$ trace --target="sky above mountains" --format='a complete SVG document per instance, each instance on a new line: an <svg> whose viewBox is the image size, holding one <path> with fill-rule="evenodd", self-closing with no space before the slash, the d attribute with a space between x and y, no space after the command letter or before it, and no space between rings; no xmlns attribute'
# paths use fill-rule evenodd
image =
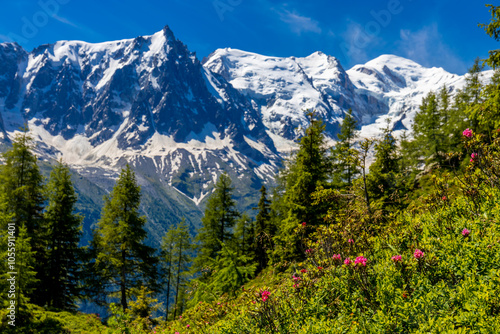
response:
<svg viewBox="0 0 500 334"><path fill-rule="evenodd" d="M441 67L453 73L464 74L476 57L486 58L489 50L499 48L498 43L487 36L477 23L488 23L491 16L482 1L460 0L371 0L345 1L336 0L290 1L266 0L156 0L149 1L115 0L99 1L95 0L16 0L2 3L0 14L0 42L16 41L29 51L39 45L64 40L81 40L89 42L101 42L153 34L169 24L175 35L202 59L218 48L230 47L272 56L306 56L318 50L338 58L346 68L368 61L382 54L393 54L411 59L427 67Z"/></svg>

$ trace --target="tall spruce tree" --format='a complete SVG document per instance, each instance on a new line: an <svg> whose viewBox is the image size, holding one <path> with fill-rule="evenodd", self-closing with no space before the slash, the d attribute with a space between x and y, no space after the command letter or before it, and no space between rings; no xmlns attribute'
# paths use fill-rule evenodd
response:
<svg viewBox="0 0 500 334"><path fill-rule="evenodd" d="M267 197L267 188L263 185L260 190L261 195L257 207L258 211L255 223L255 233L254 246L256 258L258 263L257 272L259 272L267 266L269 261L268 252L272 250L272 239L275 232L273 226L273 222L271 218L271 204Z"/></svg>
<svg viewBox="0 0 500 334"><path fill-rule="evenodd" d="M288 163L286 168L282 173L284 188L283 200L286 217L279 223L278 232L274 239L279 246L275 252L283 259L288 259L303 256L300 238L295 231L298 225L305 221L308 226L305 230L306 235L313 230L309 227L322 224L327 209L312 205L314 201L312 195L318 188L328 186L328 181L332 167L325 141L324 133L325 127L322 121L316 117L315 112L307 112L310 124L299 144L299 149Z"/></svg>
<svg viewBox="0 0 500 334"><path fill-rule="evenodd" d="M183 218L177 226L169 229L163 238L161 246L162 252L162 265L166 282L166 308L165 319L168 320L170 304L170 293L173 289L174 295L174 319L180 311L180 295L183 288L186 284L189 271L190 264L192 260L192 253L194 249L190 233L185 219Z"/></svg>
<svg viewBox="0 0 500 334"><path fill-rule="evenodd" d="M200 249L197 257L195 261L198 268L202 268L207 264L207 260L215 259L222 248L223 243L231 244L233 236L232 231L237 219L240 215L236 209L236 203L232 197L233 189L230 178L226 173L222 173L219 177L216 183L214 192L209 197L202 222L202 226L197 237L197 239L200 244Z"/></svg>
<svg viewBox="0 0 500 334"><path fill-rule="evenodd" d="M118 297L123 310L127 309L131 290L147 284L152 291L156 291L156 264L157 260L153 255L154 249L143 244L147 234L144 228L146 218L139 215L140 197L140 186L138 186L134 172L128 166L121 171L120 176L115 186L110 194L104 198L105 203L100 220L94 233L93 245L95 249L96 260L93 264L94 270L93 274L99 277L101 293L113 297Z"/></svg>
<svg viewBox="0 0 500 334"><path fill-rule="evenodd" d="M47 250L48 260L46 264L48 271L48 278L49 284L44 288L47 292L47 305L61 309L75 309L75 299L80 296L80 289L82 250L79 246L82 224L82 217L74 212L77 200L77 196L71 180L71 175L68 166L59 162L52 171L47 186L48 204L44 215L48 231L48 246Z"/></svg>
<svg viewBox="0 0 500 334"><path fill-rule="evenodd" d="M12 214L12 221L16 229L16 236L19 237L19 231L23 226L26 230L25 240L29 240L30 245L25 247L26 251L34 253L34 272L36 272L36 281L25 278L36 286L24 288L32 293L26 293L32 302L41 305L45 305L47 296L43 288L48 284L46 263L47 259L47 230L44 224L43 213L45 199L44 192L43 177L38 166L36 156L32 153L33 148L32 139L25 128L21 134L17 134L13 140L11 149L2 154L4 162L0 169L0 186L7 202L7 214ZM20 281L25 273L20 272Z"/></svg>
<svg viewBox="0 0 500 334"><path fill-rule="evenodd" d="M355 177L357 177L360 172L358 166L358 151L354 147L354 141L357 135L356 126L356 121L352 115L352 110L349 109L344 118L339 134L337 135L339 140L332 151L333 169L333 186L339 189L343 189L350 188Z"/></svg>
<svg viewBox="0 0 500 334"><path fill-rule="evenodd" d="M479 24L479 26L483 28L489 36L493 38L497 41L500 41L500 6L496 6L489 4L485 5L488 7L491 14L491 20L489 24ZM500 50L493 50L489 52L489 58L485 60L486 64L487 64L494 69L498 69L500 65Z"/></svg>

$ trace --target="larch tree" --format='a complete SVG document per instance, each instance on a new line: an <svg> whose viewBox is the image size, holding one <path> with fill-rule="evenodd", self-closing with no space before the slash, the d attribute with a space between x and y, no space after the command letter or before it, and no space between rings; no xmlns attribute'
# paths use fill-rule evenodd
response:
<svg viewBox="0 0 500 334"><path fill-rule="evenodd" d="M95 249L96 258L94 264L94 273L100 278L101 284L100 288L103 293L111 297L118 297L123 310L127 309L131 291L144 285L148 286L152 291L156 291L156 266L157 260L153 255L154 249L143 244L147 234L144 228L146 221L145 217L139 215L139 211L141 192L140 187L137 183L135 175L128 165L121 172L119 179L109 196L105 196L105 203L100 220L95 231L93 244Z"/></svg>
<svg viewBox="0 0 500 334"><path fill-rule="evenodd" d="M349 109L344 118L340 131L337 135L339 139L332 151L333 169L333 186L339 189L347 189L351 187L353 181L360 173L358 165L359 163L358 151L354 147L354 141L357 135L356 126L356 121L352 115L352 110Z"/></svg>
<svg viewBox="0 0 500 334"><path fill-rule="evenodd" d="M79 243L82 232L82 217L75 213L77 198L71 179L71 175L68 166L59 161L51 172L47 188L48 205L44 214L48 230L48 246L47 250L48 258L47 266L49 283L46 288L48 305L60 309L75 309L75 299L80 296L80 288L82 252Z"/></svg>

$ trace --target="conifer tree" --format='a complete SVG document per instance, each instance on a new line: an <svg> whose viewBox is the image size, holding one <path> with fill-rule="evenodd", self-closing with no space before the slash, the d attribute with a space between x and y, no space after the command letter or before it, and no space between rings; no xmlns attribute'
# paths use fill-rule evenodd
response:
<svg viewBox="0 0 500 334"><path fill-rule="evenodd" d="M243 213L237 221L234 231L234 238L236 242L236 247L239 255L244 254L253 260L255 257L255 223L247 213Z"/></svg>
<svg viewBox="0 0 500 334"><path fill-rule="evenodd" d="M310 226L322 225L327 209L313 206L314 201L312 195L318 187L327 187L331 169L331 161L327 153L324 134L325 127L322 121L317 118L315 112L307 112L310 123L299 143L299 149L289 162L286 169L282 173L281 177L284 185L283 201L285 213L284 220L279 223L278 232L274 239L279 246L275 251L282 259L303 256L299 237L295 232L296 227L304 221ZM312 230L308 226L306 230L306 236Z"/></svg>
<svg viewBox="0 0 500 334"><path fill-rule="evenodd" d="M73 309L75 305L75 300L80 294L80 286L81 273L80 266L82 258L82 250L79 246L82 224L82 217L74 212L77 200L77 196L71 181L71 175L68 166L59 162L52 171L47 185L48 203L44 216L48 230L48 261L46 265L48 269L48 283L45 289L47 293L47 305L61 309Z"/></svg>
<svg viewBox="0 0 500 334"><path fill-rule="evenodd" d="M109 196L104 197L105 203L100 220L94 234L93 244L95 248L96 258L94 264L94 275L98 276L101 282L100 289L102 293L112 297L118 297L123 310L127 309L131 290L144 285L149 285L151 290L156 291L156 264L157 260L153 255L154 250L143 243L147 235L144 229L146 219L139 215L140 197L140 188L137 184L134 172L128 166L121 171L119 179Z"/></svg>
<svg viewBox="0 0 500 334"><path fill-rule="evenodd" d="M356 126L356 121L352 115L352 110L349 109L344 118L339 134L337 135L339 140L336 144L332 152L333 166L333 186L340 189L350 188L355 177L359 175L358 162L358 151L354 149L354 141L357 135Z"/></svg>
<svg viewBox="0 0 500 334"><path fill-rule="evenodd" d="M491 20L489 24L479 24L479 26L483 28L489 36L493 38L497 41L500 41L500 6L496 6L489 4L485 5L488 7L491 14ZM497 69L500 65L500 50L493 50L489 52L489 58L484 61L493 69Z"/></svg>
<svg viewBox="0 0 500 334"><path fill-rule="evenodd" d="M258 272L265 268L269 262L268 253L272 247L272 240L274 233L273 223L271 219L271 204L267 197L267 188L263 185L260 190L261 195L259 201L257 209L258 209L258 213L256 217L255 226L255 245L254 247L258 264L257 270Z"/></svg>
<svg viewBox="0 0 500 334"><path fill-rule="evenodd" d="M44 190L43 179L37 164L37 157L32 153L33 145L26 128L21 134L17 134L14 138L11 149L2 154L4 162L0 169L0 186L7 202L7 214L12 214L12 222L15 226L17 238L21 228L26 228L25 240L29 240L30 245L26 247L26 251L34 253L34 270L37 280L36 286L28 288L26 286L26 291L32 291L29 295L31 302L44 306L46 296L42 287L46 286L47 282L46 262L47 258L46 250L47 246L47 230L44 225L43 212L45 199L43 194ZM36 281L26 278L26 281L34 282ZM20 276L20 281L25 279Z"/></svg>
<svg viewBox="0 0 500 334"><path fill-rule="evenodd" d="M173 227L168 230L163 239L161 244L163 261L162 266L164 270L167 285L166 290L166 311L165 318L167 321L169 315L170 293L173 288L175 298L174 301L174 319L178 311L180 302L179 295L186 283L190 264L192 259L193 245L189 231L184 217L179 224L174 229Z"/></svg>
<svg viewBox="0 0 500 334"><path fill-rule="evenodd" d="M233 237L232 230L239 215L236 209L236 204L232 197L233 189L230 178L226 173L222 173L216 182L215 189L208 199L206 208L202 222L203 225L199 232L197 239L200 243L200 250L196 259L196 263L198 268L204 267L210 259L215 259L222 248L222 243L231 243Z"/></svg>

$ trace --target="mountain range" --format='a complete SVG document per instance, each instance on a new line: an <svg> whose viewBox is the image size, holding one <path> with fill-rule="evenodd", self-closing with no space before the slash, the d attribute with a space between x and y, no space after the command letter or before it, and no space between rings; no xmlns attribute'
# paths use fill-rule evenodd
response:
<svg viewBox="0 0 500 334"><path fill-rule="evenodd" d="M36 144L36 153L45 165L62 158L75 172L75 183L80 199L79 209L85 214L85 241L89 238L90 228L98 219L103 196L112 188L120 169L128 163L134 168L143 191L143 211L146 216L152 244L157 244L167 227L185 217L193 229L199 226L205 201L218 175L225 170L230 175L236 188L235 197L242 212L256 205L261 184L272 184L284 158L294 149L307 124L304 110L315 109L325 123L327 137L333 144L346 110L352 109L363 138L377 136L389 117L392 128L398 132L409 128L423 96L446 85L452 95L465 84L465 77L449 73L441 68L426 68L410 60L390 55L383 55L367 63L345 70L335 57L316 52L307 57L271 57L229 48L217 50L201 61L167 27L153 35L124 40L94 44L78 41L63 41L40 46L29 53L16 43L0 43L0 139L7 145L18 130L26 124Z"/></svg>

